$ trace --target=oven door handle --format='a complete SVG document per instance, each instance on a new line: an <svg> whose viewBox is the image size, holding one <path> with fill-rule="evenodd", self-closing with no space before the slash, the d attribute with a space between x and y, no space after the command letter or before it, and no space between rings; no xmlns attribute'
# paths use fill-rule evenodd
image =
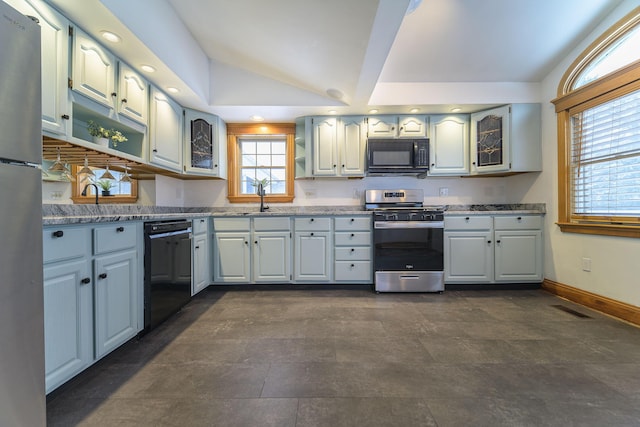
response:
<svg viewBox="0 0 640 427"><path fill-rule="evenodd" d="M423 228L429 228L433 229L444 228L444 221L374 221L374 229L400 229Z"/></svg>
<svg viewBox="0 0 640 427"><path fill-rule="evenodd" d="M148 236L150 240L154 240L160 238L164 238L174 236L178 236L188 234L190 239L191 237L191 231L192 230L188 229L187 230L183 230L173 231L161 233L153 234L149 234Z"/></svg>

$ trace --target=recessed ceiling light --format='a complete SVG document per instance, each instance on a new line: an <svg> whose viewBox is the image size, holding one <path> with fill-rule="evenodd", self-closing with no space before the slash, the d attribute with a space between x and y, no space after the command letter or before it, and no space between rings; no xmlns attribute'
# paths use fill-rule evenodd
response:
<svg viewBox="0 0 640 427"><path fill-rule="evenodd" d="M411 110L410 108L410 113L416 113L420 111L420 109L418 108L412 108Z"/></svg>
<svg viewBox="0 0 640 427"><path fill-rule="evenodd" d="M260 122L264 121L264 117L263 117L259 115L253 115L249 118L253 121Z"/></svg>
<svg viewBox="0 0 640 427"><path fill-rule="evenodd" d="M461 108L457 107L453 108L452 107L451 112L457 113L455 112L460 112L461 110Z"/></svg>
<svg viewBox="0 0 640 427"><path fill-rule="evenodd" d="M101 31L101 36L108 41L113 43L117 43L121 41L121 37L116 34L108 31Z"/></svg>
<svg viewBox="0 0 640 427"><path fill-rule="evenodd" d="M332 115L338 114L337 113L337 111L335 110L329 110L328 113Z"/></svg>
<svg viewBox="0 0 640 427"><path fill-rule="evenodd" d="M142 66L141 64L141 69L146 72L152 73L156 71L156 69L152 66L144 64Z"/></svg>
<svg viewBox="0 0 640 427"><path fill-rule="evenodd" d="M178 89L174 87L167 87L167 91L168 91L172 93L178 93L180 92L179 89Z"/></svg>
<svg viewBox="0 0 640 427"><path fill-rule="evenodd" d="M369 112L371 114L375 114L379 112L379 110L377 109L370 109Z"/></svg>

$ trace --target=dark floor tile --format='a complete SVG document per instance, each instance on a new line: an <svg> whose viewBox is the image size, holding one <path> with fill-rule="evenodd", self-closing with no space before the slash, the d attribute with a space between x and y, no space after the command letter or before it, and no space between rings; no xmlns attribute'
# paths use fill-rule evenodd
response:
<svg viewBox="0 0 640 427"><path fill-rule="evenodd" d="M586 366L590 375L611 387L622 394L630 398L634 398L640 400L640 363L609 363L605 364L591 364Z"/></svg>
<svg viewBox="0 0 640 427"><path fill-rule="evenodd" d="M312 399L300 399L296 427L322 427L326 426L357 427L361 426L374 427L387 427L403 426L422 427L437 426L425 401L420 399L372 398L314 398Z"/></svg>
<svg viewBox="0 0 640 427"><path fill-rule="evenodd" d="M479 396L471 398L449 398L445 399L439 398L427 399L428 406L439 427L484 427L549 426L549 419L545 404L541 399L521 398L515 396L509 399L489 398Z"/></svg>
<svg viewBox="0 0 640 427"><path fill-rule="evenodd" d="M273 363L336 362L336 351L334 339L330 338L261 338L248 341L244 350L235 361L241 363Z"/></svg>
<svg viewBox="0 0 640 427"><path fill-rule="evenodd" d="M175 400L172 411L163 421L168 425L179 427L219 426L230 427L296 427L296 414L298 407L298 399L204 399L198 396L189 397L185 397Z"/></svg>
<svg viewBox="0 0 640 427"><path fill-rule="evenodd" d="M637 401L631 401L627 399L618 399L608 400L592 399L588 401L557 399L553 399L545 402L548 415L546 425L553 427L599 427L603 426L620 427L636 427L640 425L640 408Z"/></svg>
<svg viewBox="0 0 640 427"><path fill-rule="evenodd" d="M479 339L438 337L428 337L420 340L424 348L436 362L451 364L471 364L494 363L508 363L521 362L525 355L518 348L511 345L509 341L494 339L487 339L483 340Z"/></svg>

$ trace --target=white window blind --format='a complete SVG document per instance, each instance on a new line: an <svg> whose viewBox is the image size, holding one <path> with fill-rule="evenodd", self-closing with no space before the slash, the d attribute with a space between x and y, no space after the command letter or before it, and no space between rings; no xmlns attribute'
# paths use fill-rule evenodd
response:
<svg viewBox="0 0 640 427"><path fill-rule="evenodd" d="M613 100L596 106L571 116L572 135L571 150L571 169L573 192L572 209L575 216L640 216L640 91L636 91Z"/></svg>

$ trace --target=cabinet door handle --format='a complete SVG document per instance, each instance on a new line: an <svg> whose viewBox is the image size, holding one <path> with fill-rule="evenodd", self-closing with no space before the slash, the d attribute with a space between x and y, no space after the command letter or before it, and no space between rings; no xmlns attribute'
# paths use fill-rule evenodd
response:
<svg viewBox="0 0 640 427"><path fill-rule="evenodd" d="M87 277L81 280L81 284L89 284L91 281L91 279Z"/></svg>
<svg viewBox="0 0 640 427"><path fill-rule="evenodd" d="M125 227L121 226L116 228L116 232L124 232L124 228Z"/></svg>
<svg viewBox="0 0 640 427"><path fill-rule="evenodd" d="M491 240L488 240L487 243L490 244L491 244Z"/></svg>
<svg viewBox="0 0 640 427"><path fill-rule="evenodd" d="M351 233L351 237L354 237L356 235L353 233Z"/></svg>
<svg viewBox="0 0 640 427"><path fill-rule="evenodd" d="M151 150L155 153L156 153L159 151L156 149Z"/></svg>
<svg viewBox="0 0 640 427"><path fill-rule="evenodd" d="M127 99L125 98L120 101L123 103L127 103Z"/></svg>
<svg viewBox="0 0 640 427"><path fill-rule="evenodd" d="M64 114L60 117L65 120L69 120L70 118L71 117L67 114Z"/></svg>
<svg viewBox="0 0 640 427"><path fill-rule="evenodd" d="M350 251L353 252L356 250L353 248L352 247Z"/></svg>
<svg viewBox="0 0 640 427"><path fill-rule="evenodd" d="M199 249L200 247L199 246L195 246L195 249Z"/></svg>
<svg viewBox="0 0 640 427"><path fill-rule="evenodd" d="M258 244L258 243L257 239L255 242L254 240L254 244Z"/></svg>
<svg viewBox="0 0 640 427"><path fill-rule="evenodd" d="M500 240L496 240L496 244L500 244L501 241Z"/></svg>
<svg viewBox="0 0 640 427"><path fill-rule="evenodd" d="M467 221L467 223L470 219L470 217L465 217L465 221Z"/></svg>
<svg viewBox="0 0 640 427"><path fill-rule="evenodd" d="M351 264L350 267L353 268L356 266L353 264Z"/></svg>
<svg viewBox="0 0 640 427"><path fill-rule="evenodd" d="M54 231L52 234L53 237L58 238L63 237L64 233L62 230L56 230L58 231Z"/></svg>
<svg viewBox="0 0 640 427"><path fill-rule="evenodd" d="M350 221L353 222L356 220L353 218L351 218Z"/></svg>
<svg viewBox="0 0 640 427"><path fill-rule="evenodd" d="M311 217L310 222L314 222L314 218L312 218Z"/></svg>
<svg viewBox="0 0 640 427"><path fill-rule="evenodd" d="M112 92L111 95L112 97L116 97L117 95L117 93L116 92Z"/></svg>
<svg viewBox="0 0 640 427"><path fill-rule="evenodd" d="M248 241L245 240L244 244L245 242L245 245L248 245Z"/></svg>
<svg viewBox="0 0 640 427"><path fill-rule="evenodd" d="M314 235L313 231L311 234L310 232L310 236L314 236Z"/></svg>
<svg viewBox="0 0 640 427"><path fill-rule="evenodd" d="M98 278L101 279L106 279L107 277L107 273L102 273L100 274L99 274Z"/></svg>
<svg viewBox="0 0 640 427"><path fill-rule="evenodd" d="M517 220L520 221L522 220L522 217L517 217Z"/></svg>

